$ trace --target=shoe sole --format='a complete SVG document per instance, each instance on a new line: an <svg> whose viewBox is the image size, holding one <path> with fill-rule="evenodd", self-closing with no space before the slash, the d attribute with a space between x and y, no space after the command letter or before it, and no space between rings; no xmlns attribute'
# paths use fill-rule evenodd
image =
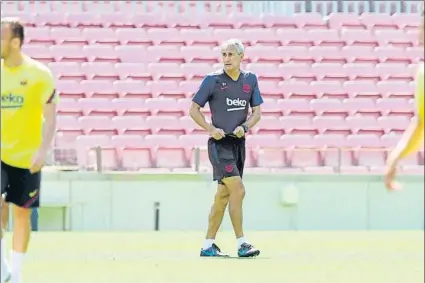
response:
<svg viewBox="0 0 425 283"><path fill-rule="evenodd" d="M228 255L216 255L212 256L206 255L200 255L200 257L211 258L216 258L214 257L221 258L226 258L231 256Z"/></svg>
<svg viewBox="0 0 425 283"><path fill-rule="evenodd" d="M240 258L251 258L256 257L260 255L260 251L258 249L257 251L244 255L240 256L242 255L239 255Z"/></svg>

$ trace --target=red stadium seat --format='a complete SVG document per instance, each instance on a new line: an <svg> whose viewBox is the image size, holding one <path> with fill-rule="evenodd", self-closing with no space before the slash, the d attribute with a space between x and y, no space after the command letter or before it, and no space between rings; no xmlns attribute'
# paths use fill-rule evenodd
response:
<svg viewBox="0 0 425 283"><path fill-rule="evenodd" d="M253 46L258 45L263 47L268 46L278 46L282 43L281 42L279 38L276 38L276 34L274 30L270 29L260 28L251 28L244 30L243 38L247 41Z"/></svg>
<svg viewBox="0 0 425 283"><path fill-rule="evenodd" d="M383 30L376 30L374 33L375 37L378 42L380 46L384 46L388 44L390 44L394 46L403 47L407 47L412 46L412 42L411 41L406 35L406 33L401 30L389 30L385 29Z"/></svg>
<svg viewBox="0 0 425 283"><path fill-rule="evenodd" d="M209 137L208 135L181 135L179 138L179 143L184 144L189 148L204 147Z"/></svg>
<svg viewBox="0 0 425 283"><path fill-rule="evenodd" d="M285 133L292 134L297 134L314 135L318 132L316 128L312 125L311 118L307 116L283 116L279 118L279 120L282 126L280 126L284 129Z"/></svg>
<svg viewBox="0 0 425 283"><path fill-rule="evenodd" d="M401 48L392 46L379 46L374 49L376 54L380 61L381 62L396 62L409 64L411 61L407 56L407 54L405 50L405 48Z"/></svg>
<svg viewBox="0 0 425 283"><path fill-rule="evenodd" d="M186 80L186 77L182 74L181 69L179 64L175 63L150 63L148 66L148 71L152 76L154 80L162 81L163 80L180 82Z"/></svg>
<svg viewBox="0 0 425 283"><path fill-rule="evenodd" d="M180 35L179 30L170 28L166 29L159 29L153 28L155 29L148 29L146 35L155 45L168 45L177 47L184 46L185 42L184 38Z"/></svg>
<svg viewBox="0 0 425 283"><path fill-rule="evenodd" d="M258 167L267 167L276 168L285 167L288 165L285 154L285 149L281 148L261 148L257 153L257 163Z"/></svg>
<svg viewBox="0 0 425 283"><path fill-rule="evenodd" d="M146 52L148 57L153 59L154 61L163 62L170 62L185 63L185 59L176 47L172 46L168 46L166 45L164 46L161 45L157 46L151 46L147 47Z"/></svg>
<svg viewBox="0 0 425 283"><path fill-rule="evenodd" d="M315 116L312 120L312 125L317 129L319 133L340 133L342 137L344 134L347 135L351 133L351 129L349 129L344 117L340 116ZM324 141L328 142L327 137L327 136L332 134L328 134L323 137L321 137L320 141L324 140ZM325 146L326 144L321 143L320 146ZM337 144L340 145L340 143Z"/></svg>
<svg viewBox="0 0 425 283"><path fill-rule="evenodd" d="M343 29L341 32L341 39L345 41L346 45L359 46L363 46L374 47L378 45L378 43L371 32L368 30L361 30Z"/></svg>
<svg viewBox="0 0 425 283"><path fill-rule="evenodd" d="M64 80L68 79L75 80L82 79L80 80L86 79L86 77L81 70L79 64L75 62L52 62L48 64L48 66L54 75L58 78Z"/></svg>
<svg viewBox="0 0 425 283"><path fill-rule="evenodd" d="M56 61L69 62L77 62L81 63L89 61L88 60L88 58L84 54L82 46L76 45L54 45L49 48L50 54L54 57Z"/></svg>
<svg viewBox="0 0 425 283"><path fill-rule="evenodd" d="M115 44L119 44L120 43L118 38L117 38L116 34L113 29L97 28L85 28L81 30L81 36L86 40L91 43L96 44L105 42L106 43Z"/></svg>
<svg viewBox="0 0 425 283"><path fill-rule="evenodd" d="M112 137L111 142L113 145L121 150L121 165L124 170L138 170L142 168L151 168L154 164L152 155L150 147L146 146L144 142L144 138L139 135L121 135Z"/></svg>
<svg viewBox="0 0 425 283"><path fill-rule="evenodd" d="M280 136L285 133L282 122L276 117L263 117L260 122L258 129L254 130L256 134L265 135L271 135Z"/></svg>
<svg viewBox="0 0 425 283"><path fill-rule="evenodd" d="M358 147L375 148L379 148L380 146L380 138L377 136L373 134L367 134L357 135L353 134L347 136L347 146L350 147Z"/></svg>
<svg viewBox="0 0 425 283"><path fill-rule="evenodd" d="M346 115L348 111L342 107L341 101L338 99L333 99L329 98L331 99L315 99L310 101L310 105L312 110L314 110L316 115L319 116L344 116Z"/></svg>
<svg viewBox="0 0 425 283"><path fill-rule="evenodd" d="M326 23L323 19L322 15L315 13L303 14L305 13L297 13L293 15L293 19L296 24L298 28L302 28L307 30L312 29L324 29L328 28Z"/></svg>
<svg viewBox="0 0 425 283"><path fill-rule="evenodd" d="M392 22L392 16L388 14L380 13L365 13L360 16L360 21L367 29L372 30L378 29L382 30L383 29L387 30L388 29L392 30L392 29L396 30L397 29L397 25Z"/></svg>
<svg viewBox="0 0 425 283"><path fill-rule="evenodd" d="M376 86L377 90L381 93L383 97L403 97L408 98L413 97L414 89L414 87L405 82L389 81L381 81L376 84Z"/></svg>
<svg viewBox="0 0 425 283"><path fill-rule="evenodd" d="M135 28L136 24L132 21L131 17L128 13L124 13L112 11L108 11L105 13L101 13L100 16L102 22L104 27L113 28L113 29L118 28ZM118 2L114 3L117 4Z"/></svg>
<svg viewBox="0 0 425 283"><path fill-rule="evenodd" d="M375 65L368 63L349 63L344 65L343 70L344 68L344 72L349 78L349 80L371 80L375 82L379 81L381 78L375 66Z"/></svg>
<svg viewBox="0 0 425 283"><path fill-rule="evenodd" d="M69 98L81 98L86 96L86 95L82 86L78 81L66 80L60 80L56 82L56 88L59 92L60 97Z"/></svg>
<svg viewBox="0 0 425 283"><path fill-rule="evenodd" d="M381 91L377 89L376 84L371 81L346 81L348 82L344 82L343 87L349 96L350 97L368 97L373 98L380 97L382 93Z"/></svg>
<svg viewBox="0 0 425 283"><path fill-rule="evenodd" d="M89 79L94 80L107 80L112 81L119 80L119 75L114 67L114 65L106 62L86 62L81 65L81 70L86 74Z"/></svg>
<svg viewBox="0 0 425 283"><path fill-rule="evenodd" d="M204 46L213 47L218 45L222 42L220 42L214 38L212 36L213 31L209 29L184 29L180 31L180 36L185 40L187 47L194 46L199 46L197 45Z"/></svg>
<svg viewBox="0 0 425 283"><path fill-rule="evenodd" d="M342 28L349 29L364 29L365 27L358 16L359 15L349 14L333 13L328 16L328 18L329 28L337 30Z"/></svg>
<svg viewBox="0 0 425 283"><path fill-rule="evenodd" d="M309 64L303 63L285 63L280 65L279 64L278 73L284 74L283 75L285 80L294 79L298 81L314 81L317 79L316 78L315 74L311 71L311 66L310 68Z"/></svg>
<svg viewBox="0 0 425 283"><path fill-rule="evenodd" d="M209 64L205 63L186 63L180 65L181 71L186 77L188 80L195 79L202 79L205 75L211 71L211 68Z"/></svg>
<svg viewBox="0 0 425 283"><path fill-rule="evenodd" d="M111 122L111 120L109 117L101 116L84 116L79 118L78 122L79 120L80 125L87 135L99 135L110 136L118 134L114 126Z"/></svg>
<svg viewBox="0 0 425 283"><path fill-rule="evenodd" d="M179 120L172 116L151 116L146 118L146 125L152 130L154 134L165 134L180 135L184 135L186 131L185 130L180 123Z"/></svg>
<svg viewBox="0 0 425 283"><path fill-rule="evenodd" d="M119 115L126 116L131 116L146 117L151 115L152 113L150 109L148 109L143 100L142 100L138 98L128 98L124 97L126 98L121 98L113 100L114 106L115 104L115 109L118 111Z"/></svg>
<svg viewBox="0 0 425 283"><path fill-rule="evenodd" d="M342 64L346 63L346 59L341 52L340 46L336 46L332 44L332 46L313 46L309 48L309 52L314 59L315 62L328 63L338 63Z"/></svg>
<svg viewBox="0 0 425 283"><path fill-rule="evenodd" d="M98 28L102 27L102 21L99 15L100 14L96 14L88 12L80 12L82 13L77 13L67 14L66 18L68 23L73 27L86 28Z"/></svg>
<svg viewBox="0 0 425 283"><path fill-rule="evenodd" d="M145 87L145 85L142 81L134 80L120 80L113 82L113 88L116 93L121 97L134 98L139 98L143 99L153 97L149 89ZM116 64L117 72L126 78L137 76L138 69L136 64L134 67L128 66L123 66L121 63L119 69ZM134 69L134 73L132 70Z"/></svg>
<svg viewBox="0 0 425 283"><path fill-rule="evenodd" d="M114 116L116 117L112 117L111 123L118 133L120 135L128 135L127 129L128 130L130 130L134 128L142 130L141 131L141 137L144 133L144 135L151 134L151 130L147 128L145 121L142 117L136 116ZM145 130L146 131L142 131L144 126Z"/></svg>
<svg viewBox="0 0 425 283"><path fill-rule="evenodd" d="M314 115L314 111L311 107L309 101L305 99L291 99L287 100L285 99L283 100L279 100L278 105L281 110L284 111L285 115L299 115L312 116Z"/></svg>
<svg viewBox="0 0 425 283"><path fill-rule="evenodd" d="M362 46L351 45L347 46L344 46L341 50L341 54L346 58L347 62L368 63L378 63L379 61L376 54L371 46Z"/></svg>
<svg viewBox="0 0 425 283"><path fill-rule="evenodd" d="M220 55L219 49L215 52L212 50L210 46L199 45L199 46L195 45L197 46L185 46L181 47L180 52L180 53L183 57L186 63L206 63L210 64L217 63Z"/></svg>
<svg viewBox="0 0 425 283"><path fill-rule="evenodd" d="M410 123L410 119L408 117L400 116L380 116L382 117L378 117L377 121L381 129L382 129L387 133L389 133L394 130L397 131L405 131L408 127Z"/></svg>
<svg viewBox="0 0 425 283"><path fill-rule="evenodd" d="M114 89L112 81L108 80L83 80L85 81L81 81L81 85L84 91L86 97L100 98L104 98L111 99L118 97L118 93Z"/></svg>
<svg viewBox="0 0 425 283"><path fill-rule="evenodd" d="M277 82L282 80L283 78L282 74L279 70L278 66L272 63L257 63L255 64L248 64L246 65L246 69L256 74L259 80L270 81L272 81Z"/></svg>
<svg viewBox="0 0 425 283"><path fill-rule="evenodd" d="M341 83L337 81L315 81L311 83L311 85L312 91L315 93L318 98L336 98L340 99L347 98L348 96L347 92L344 90Z"/></svg>
<svg viewBox="0 0 425 283"><path fill-rule="evenodd" d="M284 16L278 15L261 15L261 19L264 24L265 24L267 28L271 28L275 29L280 28L290 28L294 29L297 28L297 24L293 21L291 17Z"/></svg>

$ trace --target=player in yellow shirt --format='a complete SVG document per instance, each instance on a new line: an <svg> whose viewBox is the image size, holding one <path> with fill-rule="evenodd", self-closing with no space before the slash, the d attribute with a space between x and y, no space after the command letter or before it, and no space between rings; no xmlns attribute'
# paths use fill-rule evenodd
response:
<svg viewBox="0 0 425 283"><path fill-rule="evenodd" d="M417 151L423 143L424 131L424 65L420 64L417 74L416 83L417 85L415 94L416 106L416 114L414 118L395 149L390 154L387 161L385 175L385 184L388 190L395 190L399 188L399 185L394 180L396 173L396 169L397 165L400 160ZM424 15L422 11L422 18L420 28L420 43L424 44Z"/></svg>
<svg viewBox="0 0 425 283"><path fill-rule="evenodd" d="M4 206L2 201L13 204L14 221L13 242L10 269L4 256L3 232L1 236L1 268L2 282L21 283L21 272L23 259L27 250L31 228L30 223L31 209L39 206L41 171L48 151L56 131L56 109L57 97L54 85L54 79L50 71L45 65L30 58L21 52L21 47L24 41L24 27L17 19L1 18L1 181L2 203L2 210Z"/></svg>

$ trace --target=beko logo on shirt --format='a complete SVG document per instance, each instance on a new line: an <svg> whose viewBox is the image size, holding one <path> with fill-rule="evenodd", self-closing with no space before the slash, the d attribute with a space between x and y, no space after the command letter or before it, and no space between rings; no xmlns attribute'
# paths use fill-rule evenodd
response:
<svg viewBox="0 0 425 283"><path fill-rule="evenodd" d="M16 95L9 93L11 94L2 94L1 97L1 108L19 108L23 106L24 102L24 97L21 95Z"/></svg>
<svg viewBox="0 0 425 283"><path fill-rule="evenodd" d="M232 108L228 108L227 111L231 111L244 110L247 104L247 101L239 98L235 99L226 98L226 104L231 107L234 107Z"/></svg>

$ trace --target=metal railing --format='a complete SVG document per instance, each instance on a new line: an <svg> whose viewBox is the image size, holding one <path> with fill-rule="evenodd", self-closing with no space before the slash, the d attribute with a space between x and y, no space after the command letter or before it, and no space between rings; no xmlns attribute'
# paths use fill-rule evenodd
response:
<svg viewBox="0 0 425 283"><path fill-rule="evenodd" d="M213 13L227 15L233 13L256 14L287 15L291 15L297 13L318 13L325 16L331 13L351 13L360 14L364 12L377 13L416 13L422 10L423 2L419 0L413 1L407 1L403 0L395 1L381 1L377 0L357 1L338 0L330 1L321 1L305 0L303 1L97 1L96 10L88 8L87 1L2 1L2 13L21 11L28 13L34 13L50 11L57 11L65 13L79 13L88 11L92 13L111 13L116 12L117 8L125 6L125 10L137 13L157 13L166 14L181 13L190 16L194 14Z"/></svg>

